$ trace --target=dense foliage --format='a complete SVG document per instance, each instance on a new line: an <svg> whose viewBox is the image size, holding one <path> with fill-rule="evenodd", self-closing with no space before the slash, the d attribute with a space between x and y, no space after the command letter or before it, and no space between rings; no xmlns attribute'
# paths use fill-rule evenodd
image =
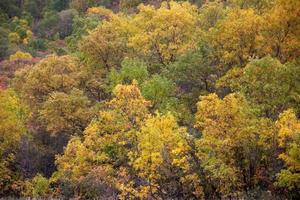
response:
<svg viewBox="0 0 300 200"><path fill-rule="evenodd" d="M200 0L182 1L135 0L0 0L0 198L93 199L300 199L300 0Z"/></svg>

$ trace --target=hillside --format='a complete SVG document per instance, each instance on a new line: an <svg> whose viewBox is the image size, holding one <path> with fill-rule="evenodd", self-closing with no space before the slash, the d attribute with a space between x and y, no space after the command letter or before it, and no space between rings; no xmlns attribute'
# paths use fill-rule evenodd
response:
<svg viewBox="0 0 300 200"><path fill-rule="evenodd" d="M137 0L0 0L0 198L59 199L157 199L166 200L207 199L250 199L300 199L300 0L205 0L183 1Z"/></svg>

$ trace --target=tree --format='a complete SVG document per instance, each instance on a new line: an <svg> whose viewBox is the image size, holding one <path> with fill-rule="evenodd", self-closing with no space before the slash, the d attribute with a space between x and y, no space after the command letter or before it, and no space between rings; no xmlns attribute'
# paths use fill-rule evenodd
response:
<svg viewBox="0 0 300 200"><path fill-rule="evenodd" d="M261 13L269 9L272 5L273 1L269 0L229 0L229 5L233 6L231 7L237 6L243 9L246 9L251 8L256 10L260 13Z"/></svg>
<svg viewBox="0 0 300 200"><path fill-rule="evenodd" d="M278 132L278 140L279 146L284 150L279 156L280 159L284 161L285 169L282 169L277 175L277 186L286 188L291 191L296 191L293 194L299 197L300 172L300 161L299 157L300 153L300 120L296 116L293 110L285 110L279 117L278 122L277 120L276 125Z"/></svg>
<svg viewBox="0 0 300 200"><path fill-rule="evenodd" d="M133 130L139 130L145 118L148 117L149 111L148 112L149 103L142 96L137 86L134 84L132 85L117 85L114 91L114 98L105 103L95 119L88 126L85 130L83 139L77 138L71 139L66 147L63 155L57 157L57 166L58 170L53 176L53 182L61 184L63 190L65 184L69 185L71 191L76 192L82 196L94 198L93 194L97 195L99 187L105 190L119 191L120 185L124 181L120 179L118 173L121 173L121 169L128 167L128 158L127 154L130 149L134 147L136 138L133 134ZM77 185L84 185L89 183L95 183L90 187L79 191ZM99 177L104 174L106 176ZM118 168L120 172L116 170ZM87 177L84 179L81 177Z"/></svg>
<svg viewBox="0 0 300 200"><path fill-rule="evenodd" d="M88 8L89 7L88 2L90 1L80 0L71 0L69 4L69 7L76 10L80 12L85 12Z"/></svg>
<svg viewBox="0 0 300 200"><path fill-rule="evenodd" d="M49 183L48 179L44 177L40 174L37 174L32 180L28 181L26 181L25 185L25 189L24 196L26 196L41 197L46 196L46 193L49 193Z"/></svg>
<svg viewBox="0 0 300 200"><path fill-rule="evenodd" d="M89 16L91 15L85 16L81 16L75 15L75 17L73 19L72 28L72 32L70 36L66 37L66 40L69 50L71 50L71 52L75 52L78 51L79 47L78 45L81 39L88 34L88 32L92 30L97 27L97 26L100 22L97 16Z"/></svg>
<svg viewBox="0 0 300 200"><path fill-rule="evenodd" d="M15 54L11 55L10 54L9 60L12 61L24 60L28 60L32 59L32 57L30 53L19 51L18 50Z"/></svg>
<svg viewBox="0 0 300 200"><path fill-rule="evenodd" d="M215 27L211 29L208 33L208 39L207 43L211 45L214 50L213 54L219 59L221 68L226 70L234 66L244 66L249 60L249 59L258 55L259 41L260 38L259 35L261 28L261 24L262 20L260 16L256 14L254 10L250 9L231 9L223 20L220 20Z"/></svg>
<svg viewBox="0 0 300 200"><path fill-rule="evenodd" d="M19 173L12 168L11 168L14 161L15 155L19 145L22 137L26 134L26 128L25 124L27 117L27 112L26 108L17 97L13 91L9 90L0 90L0 158L1 156L0 165L0 195L3 196L15 195L19 193L22 185L21 177L17 174Z"/></svg>
<svg viewBox="0 0 300 200"><path fill-rule="evenodd" d="M0 83L1 87L5 88L10 87L10 84L15 76L15 72L22 69L34 64L38 62L38 59L19 59L17 60L12 60L14 61L6 60L2 61L0 65L0 75L1 79ZM23 54L22 52L22 56L24 56Z"/></svg>
<svg viewBox="0 0 300 200"><path fill-rule="evenodd" d="M69 0L51 0L50 3L50 8L51 8L57 11L61 11L67 9L69 4Z"/></svg>
<svg viewBox="0 0 300 200"><path fill-rule="evenodd" d="M196 127L202 131L202 137L196 142L197 154L201 162L208 186L205 190L211 195L215 193L215 195L233 195L242 189L242 187L246 188L255 186L259 181L259 174L257 174L260 168L264 168L265 163L270 163L276 146L272 143L275 139L272 129L273 124L269 120L257 117L255 112L249 105L243 96L235 94L230 94L223 99L219 99L216 94L208 94L210 95L200 97L200 100L197 105L196 122Z"/></svg>
<svg viewBox="0 0 300 200"><path fill-rule="evenodd" d="M77 89L72 89L69 94L62 92L52 92L44 103L39 111L41 121L45 124L47 130L53 135L61 134L72 135L81 135L84 130L90 121L93 113L91 108L91 103L88 99L83 92Z"/></svg>
<svg viewBox="0 0 300 200"><path fill-rule="evenodd" d="M127 45L127 36L129 31L127 19L125 17L114 15L109 21L105 21L99 26L91 32L88 36L84 38L81 44L81 49L84 54L88 58L95 63L100 64L103 69L109 70L115 67L119 67L121 62L124 58L125 54L127 50L126 43Z"/></svg>
<svg viewBox="0 0 300 200"><path fill-rule="evenodd" d="M136 28L135 34L129 38L129 43L128 45L134 49L136 54L144 58L150 62L166 65L176 60L179 55L196 48L199 34L197 8L189 3L188 2L178 3L171 1L171 2L163 2L160 8L156 9L152 6L148 6L140 5L138 14L134 16L133 23Z"/></svg>
<svg viewBox="0 0 300 200"><path fill-rule="evenodd" d="M57 24L58 24L60 19L57 11L51 10L49 11L45 11L43 14L43 19L39 21L36 31L39 37L50 39L54 37L54 36L57 32Z"/></svg>
<svg viewBox="0 0 300 200"><path fill-rule="evenodd" d="M0 2L0 10L5 13L10 17L19 16L21 15L21 10L19 6L18 5L18 1L16 0L4 0Z"/></svg>
<svg viewBox="0 0 300 200"><path fill-rule="evenodd" d="M300 25L298 17L300 10L300 5L299 1L295 0L289 0L287 1L279 0L275 1L275 5L264 15L264 19L262 31L263 38L263 50L266 54L270 54L278 58L281 62L285 62L290 61L294 59L299 55L300 43L298 36L300 33Z"/></svg>
<svg viewBox="0 0 300 200"><path fill-rule="evenodd" d="M57 27L59 34L60 38L63 39L68 36L71 35L72 32L73 22L74 17L78 14L76 10L68 9L69 10L64 10L58 13L59 17L59 22L57 23Z"/></svg>
<svg viewBox="0 0 300 200"><path fill-rule="evenodd" d="M277 117L279 113L290 107L298 109L299 96L300 88L298 87L299 83L298 77L299 71L297 62L293 62L288 64L283 65L278 60L268 56L261 59L252 60L245 68L235 68L228 72L224 77L219 80L219 86L229 86L234 92L242 92L248 100L260 109L265 116L275 118Z"/></svg>
<svg viewBox="0 0 300 200"><path fill-rule="evenodd" d="M109 75L109 79L113 88L118 84L128 84L133 83L131 82L135 80L140 84L141 84L148 79L149 75L146 64L143 61L135 59L124 59L121 64L122 68L118 71L116 70L112 70Z"/></svg>
<svg viewBox="0 0 300 200"><path fill-rule="evenodd" d="M52 92L64 92L66 93L79 86L80 82L80 69L78 65L78 60L73 57L69 56L60 56L50 55L32 67L23 69L17 73L13 84L15 89L21 93L27 102L31 105L36 108L47 99Z"/></svg>
<svg viewBox="0 0 300 200"><path fill-rule="evenodd" d="M215 2L211 2L206 4L205 4L201 7L199 11L200 13L199 15L200 19L199 19L201 26L201 28L207 31L211 28L215 27L218 22L225 17L225 10L222 4L220 3Z"/></svg>
<svg viewBox="0 0 300 200"><path fill-rule="evenodd" d="M120 0L119 5L120 9L124 11L127 11L137 7L141 2L142 4L142 1L140 0Z"/></svg>
<svg viewBox="0 0 300 200"><path fill-rule="evenodd" d="M169 78L176 83L177 87L179 87L180 94L187 103L192 111L194 111L196 103L198 100L199 95L204 95L211 92L215 92L215 83L218 76L218 70L210 56L211 50L207 48L206 44L201 44L197 50L190 52L179 57L177 61L172 64L168 66L167 77L171 77Z"/></svg>
<svg viewBox="0 0 300 200"><path fill-rule="evenodd" d="M43 16L43 12L49 5L50 4L55 3L53 2L57 0L46 0L48 1L42 0L25 0L21 1L18 1L23 4L19 7L22 7L23 11L25 11L29 13L36 19L41 19ZM66 0L60 0L61 2Z"/></svg>
<svg viewBox="0 0 300 200"><path fill-rule="evenodd" d="M69 4L70 8L71 8L83 13L84 12L90 7L95 6L95 0L87 0L89 1L83 0L71 0Z"/></svg>
<svg viewBox="0 0 300 200"><path fill-rule="evenodd" d="M171 105L175 103L174 101L176 101L175 96L175 85L172 81L165 77L158 75L153 75L150 79L144 82L141 86L143 95L146 99L150 100L153 104L154 109L165 110L169 110L165 108L171 108L167 105Z"/></svg>
<svg viewBox="0 0 300 200"><path fill-rule="evenodd" d="M17 44L22 43L26 45L27 45L32 37L33 33L31 31L29 26L29 22L25 19L20 18L16 17L14 17L11 22L10 24L10 28L12 33L9 35L13 34L17 34L13 37L16 37L15 41L11 41L14 42Z"/></svg>
<svg viewBox="0 0 300 200"><path fill-rule="evenodd" d="M198 174L193 171L194 167L189 152L191 150L188 144L189 136L184 128L178 126L174 117L169 114L162 116L158 114L146 120L140 131L137 134L137 150L130 152L131 162L138 176L142 179L134 190L134 197L142 199L149 198L161 199L172 198L181 198L185 199L194 198L203 198L203 193Z"/></svg>
<svg viewBox="0 0 300 200"><path fill-rule="evenodd" d="M9 31L1 27L0 28L0 60L4 59L7 56L9 47L8 32Z"/></svg>

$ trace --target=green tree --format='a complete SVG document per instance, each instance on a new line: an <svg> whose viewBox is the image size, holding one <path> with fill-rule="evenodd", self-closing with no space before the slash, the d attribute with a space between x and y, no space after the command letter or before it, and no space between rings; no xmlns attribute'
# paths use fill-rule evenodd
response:
<svg viewBox="0 0 300 200"><path fill-rule="evenodd" d="M71 52L75 52L78 51L78 45L81 39L88 34L88 32L96 28L100 21L99 21L98 17L90 15L86 16L82 16L76 15L73 19L72 29L72 33L70 36L66 37L66 41L69 49Z"/></svg>
<svg viewBox="0 0 300 200"><path fill-rule="evenodd" d="M133 80L135 80L140 84L141 84L146 80L148 79L149 75L146 64L142 61L135 59L125 59L121 64L121 68L119 71L115 70L112 70L109 75L109 79L113 88L118 84L128 84L132 83Z"/></svg>
<svg viewBox="0 0 300 200"><path fill-rule="evenodd" d="M4 28L0 27L0 60L3 60L8 55L9 45L8 35L9 31Z"/></svg>
<svg viewBox="0 0 300 200"><path fill-rule="evenodd" d="M281 112L290 107L294 107L295 109L299 109L298 105L299 103L299 92L300 92L298 76L300 72L297 62L282 64L277 60L268 56L261 59L257 59L252 61L243 68L235 68L228 72L224 77L219 80L219 86L229 86L234 92L242 92L250 102L259 108L266 116L275 118Z"/></svg>
<svg viewBox="0 0 300 200"><path fill-rule="evenodd" d="M189 108L193 111L195 110L195 106L199 96L215 91L215 83L218 76L218 70L210 57L211 50L204 44L203 44L195 51L185 54L178 58L178 60L168 67L167 75L171 80L175 82L177 87L179 87L180 91L181 99L187 102Z"/></svg>
<svg viewBox="0 0 300 200"><path fill-rule="evenodd" d="M142 93L144 97L152 102L153 104L154 109L163 109L168 107L168 104L170 104L174 103L175 99L175 84L170 80L165 77L158 75L154 75L153 77L143 83L141 86Z"/></svg>
<svg viewBox="0 0 300 200"><path fill-rule="evenodd" d="M68 36L71 35L73 26L73 20L76 15L78 15L78 12L76 10L72 9L67 9L69 10L64 10L58 13L59 17L59 22L57 24L57 29L59 33L60 38L63 39Z"/></svg>
<svg viewBox="0 0 300 200"><path fill-rule="evenodd" d="M24 194L25 196L36 197L41 197L46 196L46 193L49 193L49 180L40 174L37 174L32 180L26 181L25 186L25 190Z"/></svg>
<svg viewBox="0 0 300 200"><path fill-rule="evenodd" d="M57 24L58 24L60 19L57 11L51 10L47 11L45 11L43 15L43 18L38 25L37 31L38 35L38 36L49 39L52 39L57 32Z"/></svg>

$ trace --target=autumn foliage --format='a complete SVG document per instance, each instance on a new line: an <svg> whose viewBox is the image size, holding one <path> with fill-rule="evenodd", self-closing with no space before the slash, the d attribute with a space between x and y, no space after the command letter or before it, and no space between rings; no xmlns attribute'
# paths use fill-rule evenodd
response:
<svg viewBox="0 0 300 200"><path fill-rule="evenodd" d="M300 67L299 63L300 43L300 0L240 0L218 1L171 1L53 0L41 1L37 0L5 1L0 6L0 198L87 199L155 199L300 199Z"/></svg>

